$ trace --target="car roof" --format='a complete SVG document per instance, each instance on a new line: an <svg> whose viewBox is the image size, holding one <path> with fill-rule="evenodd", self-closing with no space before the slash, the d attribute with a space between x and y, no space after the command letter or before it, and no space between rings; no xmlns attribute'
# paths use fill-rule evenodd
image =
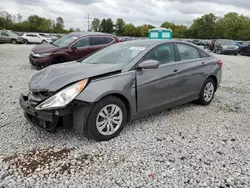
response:
<svg viewBox="0 0 250 188"><path fill-rule="evenodd" d="M125 42L128 44L141 45L148 46L152 45L156 45L164 43L179 42L190 44L187 42L174 39L170 40L166 39L145 39L143 40L135 40Z"/></svg>
<svg viewBox="0 0 250 188"><path fill-rule="evenodd" d="M77 37L89 36L94 35L92 36L100 35L105 36L103 35L110 36L115 36L115 35L103 33L101 32L73 32L69 33L69 35L73 35Z"/></svg>

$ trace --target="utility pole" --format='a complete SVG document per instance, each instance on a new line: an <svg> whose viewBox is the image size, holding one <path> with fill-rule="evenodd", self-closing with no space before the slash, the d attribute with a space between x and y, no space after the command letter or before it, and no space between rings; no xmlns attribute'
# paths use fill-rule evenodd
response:
<svg viewBox="0 0 250 188"><path fill-rule="evenodd" d="M90 30L90 20L93 18L89 17L89 15L88 13L86 18L85 16L84 19L87 19L87 26L89 32Z"/></svg>

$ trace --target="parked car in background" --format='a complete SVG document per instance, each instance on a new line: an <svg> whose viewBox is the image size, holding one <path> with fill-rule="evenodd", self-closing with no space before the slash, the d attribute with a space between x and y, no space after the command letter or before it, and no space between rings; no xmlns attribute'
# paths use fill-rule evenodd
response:
<svg viewBox="0 0 250 188"><path fill-rule="evenodd" d="M236 44L239 48L239 54L240 52L243 47L243 42L245 41L233 41L235 42L235 46Z"/></svg>
<svg viewBox="0 0 250 188"><path fill-rule="evenodd" d="M0 30L0 43L11 43L13 44L22 43L24 42L22 38L23 37L20 37L12 31L8 30Z"/></svg>
<svg viewBox="0 0 250 188"><path fill-rule="evenodd" d="M39 35L44 37L51 41L52 42L56 41L58 38L58 37L50 35L51 34L43 33L39 33Z"/></svg>
<svg viewBox="0 0 250 188"><path fill-rule="evenodd" d="M20 100L20 105L24 109L26 118L33 124L43 129L50 131L54 130L59 124L74 127L77 132L99 141L103 141L111 139L118 135L128 121L164 109L196 100L202 105L209 105L213 99L215 93L220 84L222 73L222 62L211 54L191 44L185 42L172 40L135 40L111 45L80 61L63 64L53 65L42 70L33 75L29 83L30 90L28 95L21 95ZM68 41L74 37L83 35L78 33L67 36ZM96 36L88 35L90 43L93 36L95 43L101 39L97 40ZM98 35L98 37L108 37L114 38L109 35ZM82 38L77 40L74 44L88 36L86 35Z"/></svg>
<svg viewBox="0 0 250 188"><path fill-rule="evenodd" d="M24 41L26 44L31 43L38 44L45 43L49 43L53 42L49 39L45 37L40 35L37 33L24 33L22 36L22 37L24 40Z"/></svg>
<svg viewBox="0 0 250 188"><path fill-rule="evenodd" d="M233 40L221 39L219 39L215 42L213 51L214 53L223 54L231 54L238 55L239 46L238 48L237 44L236 46Z"/></svg>
<svg viewBox="0 0 250 188"><path fill-rule="evenodd" d="M250 56L250 41L245 41L244 43L243 41L243 46L240 53L242 54L240 55L245 55Z"/></svg>
<svg viewBox="0 0 250 188"><path fill-rule="evenodd" d="M52 43L43 44L35 46L31 51L29 58L31 64L37 68L42 68L54 64L71 61L77 60L82 58L100 49L108 46L119 41L117 37L113 35L109 34L89 32L74 32L66 35Z"/></svg>

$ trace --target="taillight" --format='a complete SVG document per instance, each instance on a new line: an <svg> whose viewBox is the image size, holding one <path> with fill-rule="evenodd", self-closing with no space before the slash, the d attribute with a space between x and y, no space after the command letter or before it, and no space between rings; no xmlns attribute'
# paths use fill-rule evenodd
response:
<svg viewBox="0 0 250 188"><path fill-rule="evenodd" d="M216 64L218 64L221 69L223 64L222 61L220 61Z"/></svg>

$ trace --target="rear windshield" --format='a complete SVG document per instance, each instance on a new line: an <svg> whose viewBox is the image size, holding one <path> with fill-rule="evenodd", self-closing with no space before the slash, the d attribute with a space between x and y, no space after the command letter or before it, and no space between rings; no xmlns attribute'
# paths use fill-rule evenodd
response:
<svg viewBox="0 0 250 188"><path fill-rule="evenodd" d="M234 42L230 40L222 40L221 43L223 45L234 45Z"/></svg>
<svg viewBox="0 0 250 188"><path fill-rule="evenodd" d="M67 35L59 39L52 43L54 45L60 47L67 47L73 42L77 39L78 39L78 36L74 35Z"/></svg>

